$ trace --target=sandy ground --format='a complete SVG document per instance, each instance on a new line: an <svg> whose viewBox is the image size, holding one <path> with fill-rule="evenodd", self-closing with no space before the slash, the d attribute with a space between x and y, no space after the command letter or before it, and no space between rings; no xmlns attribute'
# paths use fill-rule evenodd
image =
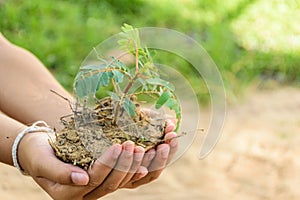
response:
<svg viewBox="0 0 300 200"><path fill-rule="evenodd" d="M297 156L300 152L300 89L285 88L268 91L255 92L238 105L230 106L227 110L227 116L222 136L214 151L203 160L199 160L198 156L203 137L199 134L190 148L179 160L167 168L159 180L135 190L122 190L102 198L106 200L115 200L119 199L126 200L180 200L184 199L195 200L201 199L206 200L267 200L300 199L300 192L298 188L300 184L300 160ZM11 167L0 165L0 199L7 200L23 199L38 200L49 200L50 198L29 178L21 175ZM203 112L200 126L207 129L209 119L207 110Z"/></svg>

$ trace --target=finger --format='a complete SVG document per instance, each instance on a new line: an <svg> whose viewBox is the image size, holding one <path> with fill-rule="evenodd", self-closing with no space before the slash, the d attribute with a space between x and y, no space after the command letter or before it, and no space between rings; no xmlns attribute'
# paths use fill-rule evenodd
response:
<svg viewBox="0 0 300 200"><path fill-rule="evenodd" d="M140 166L134 175L129 182L128 182L123 186L121 187L124 188L131 188L131 189L136 187L139 185L134 185L134 182L141 179L147 175L148 173L148 172L147 168L146 168L142 166Z"/></svg>
<svg viewBox="0 0 300 200"><path fill-rule="evenodd" d="M155 156L156 152L154 149L150 149L152 150L147 151L144 156L142 163L142 166L146 167L147 169L149 165L150 166L151 163Z"/></svg>
<svg viewBox="0 0 300 200"><path fill-rule="evenodd" d="M126 176L123 180L119 187L122 187L130 181L135 174L139 168L142 162L144 155L145 151L143 147L139 146L136 146L134 150L134 155L132 164L128 174Z"/></svg>
<svg viewBox="0 0 300 200"><path fill-rule="evenodd" d="M165 133L167 133L171 132L175 130L175 125L173 124L169 125L167 125L165 129Z"/></svg>
<svg viewBox="0 0 300 200"><path fill-rule="evenodd" d="M179 120L174 117L170 116L167 121L168 122L169 120L169 123L172 123L176 125L178 121Z"/></svg>
<svg viewBox="0 0 300 200"><path fill-rule="evenodd" d="M121 172L125 172L127 174L132 164L133 158L133 154L135 146L135 144L131 141L127 141L122 144L123 150L121 154L117 164L114 169L117 169L113 171L115 172L119 171Z"/></svg>
<svg viewBox="0 0 300 200"><path fill-rule="evenodd" d="M166 165L166 164L168 157L170 149L169 145L167 144L162 144L157 147L156 157L155 155L155 157L148 169L150 173L153 171L155 171L163 169Z"/></svg>
<svg viewBox="0 0 300 200"><path fill-rule="evenodd" d="M144 177L148 174L148 172L147 168L146 168L142 166L140 166L134 176L132 177L131 182L137 181L138 180Z"/></svg>
<svg viewBox="0 0 300 200"><path fill-rule="evenodd" d="M32 173L33 176L46 178L54 182L66 185L70 184L79 185L85 185L88 183L89 179L87 172L80 168L72 165L71 164L67 164L61 161L54 155L50 153L49 156L47 156L43 157L43 162L36 162L35 169L31 170L35 172ZM47 163L46 165L44 164Z"/></svg>
<svg viewBox="0 0 300 200"><path fill-rule="evenodd" d="M76 187L69 185L64 185L47 180L49 179L34 177L35 181L54 199L82 199L82 197L102 184L108 175L111 173L112 169L115 165L122 150L122 146L118 144L112 146L98 159L95 162L91 168L89 168L88 172L90 176L90 180L87 186ZM98 198L101 196L97 197Z"/></svg>
<svg viewBox="0 0 300 200"><path fill-rule="evenodd" d="M117 162L122 150L122 146L118 144L116 144L112 146L107 150L105 152L100 158L96 160L92 167L88 170L88 174L90 175L90 180L88 186L92 187L92 189L101 185L108 175L110 174Z"/></svg>
<svg viewBox="0 0 300 200"><path fill-rule="evenodd" d="M157 152L155 157L148 169L149 173L143 178L140 179L140 180L133 182L132 186L134 187L134 188L139 186L150 182L158 178L162 172L165 167L167 163L168 156L169 154L170 148L168 144L162 144L157 147Z"/></svg>
<svg viewBox="0 0 300 200"><path fill-rule="evenodd" d="M85 200L95 199L101 197L118 189L122 181L126 176L132 164L134 147L134 143L131 141L127 141L122 145L123 149L118 161L114 168L111 172L106 178L102 184L84 197Z"/></svg>
<svg viewBox="0 0 300 200"><path fill-rule="evenodd" d="M165 133L168 133L174 131L176 127L176 122L175 121L171 119L167 119L166 128L165 129Z"/></svg>
<svg viewBox="0 0 300 200"><path fill-rule="evenodd" d="M177 134L175 132L171 132L167 134L166 134L165 138L166 140L166 144L169 144L170 146L170 150L167 162L168 165L171 162L175 155L178 150L178 140L176 138Z"/></svg>

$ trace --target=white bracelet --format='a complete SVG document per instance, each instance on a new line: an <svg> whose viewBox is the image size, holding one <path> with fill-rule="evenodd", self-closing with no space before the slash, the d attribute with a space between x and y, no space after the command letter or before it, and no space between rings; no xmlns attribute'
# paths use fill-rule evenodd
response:
<svg viewBox="0 0 300 200"><path fill-rule="evenodd" d="M26 128L20 133L19 133L14 142L12 148L12 157L14 166L24 175L29 175L23 171L19 164L18 159L17 153L18 149L18 146L22 138L23 138L25 134L29 133L38 132L45 132L54 133L54 130L49 127L46 122L42 121L38 121L36 122L30 126ZM43 126L40 126L41 125Z"/></svg>

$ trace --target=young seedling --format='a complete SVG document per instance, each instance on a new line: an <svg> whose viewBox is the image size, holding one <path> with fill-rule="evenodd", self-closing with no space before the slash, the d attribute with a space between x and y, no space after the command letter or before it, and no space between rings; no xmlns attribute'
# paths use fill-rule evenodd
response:
<svg viewBox="0 0 300 200"><path fill-rule="evenodd" d="M175 113L177 124L176 130L178 130L181 119L181 108L178 100L174 92L175 89L173 85L167 81L160 78L158 69L153 62L150 51L141 45L138 30L129 25L125 24L122 29L118 43L121 49L124 53L133 55L135 59L133 67L128 66L113 56L110 60L105 60L98 55L99 62L90 65L82 66L75 79L74 88L76 103L72 108L73 114L61 120L65 128L57 134L55 141L49 141L58 157L64 161L87 169L108 147L115 143L122 143L128 140L132 141L148 150L155 147L159 144L164 142L164 130L166 126L167 119L167 115L160 111L163 107L167 108ZM143 107L140 98L145 100L154 99L154 105L155 109L150 109ZM104 97L98 97L98 91L106 91Z"/></svg>

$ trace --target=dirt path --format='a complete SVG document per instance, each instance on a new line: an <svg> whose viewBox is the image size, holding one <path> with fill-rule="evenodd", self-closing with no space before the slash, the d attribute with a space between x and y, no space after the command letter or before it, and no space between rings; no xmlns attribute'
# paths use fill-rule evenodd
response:
<svg viewBox="0 0 300 200"><path fill-rule="evenodd" d="M208 157L202 160L197 159L203 137L198 136L192 146L181 158L168 168L158 181L134 190L121 190L102 199L108 200L150 200L154 199L161 200L180 200L184 199L195 200L236 200L286 200L284 199L295 200L300 198L300 192L298 188L300 181L300 161L297 157L300 153L300 89L286 88L270 91L256 92L239 105L228 108L228 112L222 137L215 149ZM31 179L18 174L15 169L0 164L0 199L11 200L19 199L44 200L50 199ZM201 123L201 127L208 128L208 117L203 117Z"/></svg>

